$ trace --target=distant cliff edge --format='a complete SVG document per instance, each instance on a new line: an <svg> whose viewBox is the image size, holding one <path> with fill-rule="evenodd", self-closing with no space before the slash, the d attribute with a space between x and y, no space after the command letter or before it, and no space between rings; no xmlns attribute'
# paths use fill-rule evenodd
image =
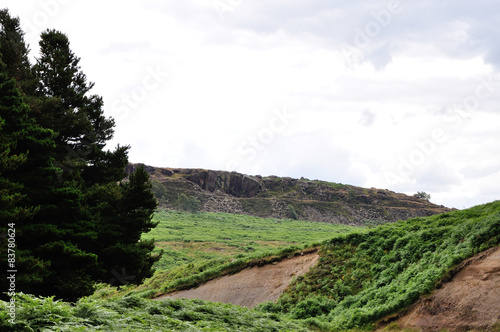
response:
<svg viewBox="0 0 500 332"><path fill-rule="evenodd" d="M266 217L297 219L312 221L354 225L376 224L447 212L451 209L415 197L393 192L385 189L365 188L323 181L271 176L251 176L234 172L199 169L162 168L138 164L129 164L126 170L129 175L136 167L143 166L151 176L155 194L163 207L170 209L179 209L179 196L183 194L192 199L197 198L201 211L234 213Z"/></svg>

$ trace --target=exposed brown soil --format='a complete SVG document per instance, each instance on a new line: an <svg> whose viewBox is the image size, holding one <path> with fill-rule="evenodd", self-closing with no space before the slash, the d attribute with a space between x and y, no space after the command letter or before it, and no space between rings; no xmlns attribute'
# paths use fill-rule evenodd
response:
<svg viewBox="0 0 500 332"><path fill-rule="evenodd" d="M500 248L496 247L486 251L464 262L453 277L447 282L443 283L431 296L421 299L407 311L407 313L396 321L400 328L414 328L426 331L440 331L444 329L452 331L486 330L500 321Z"/></svg>
<svg viewBox="0 0 500 332"><path fill-rule="evenodd" d="M252 307L263 302L276 300L281 294L295 276L299 276L305 273L313 266L317 263L319 256L316 252L308 254L300 255L271 264L246 269L236 274L228 276L224 276L210 281L196 288L172 293L156 298L159 300L166 298L187 298L191 299L195 298L217 302L230 303L246 307Z"/></svg>

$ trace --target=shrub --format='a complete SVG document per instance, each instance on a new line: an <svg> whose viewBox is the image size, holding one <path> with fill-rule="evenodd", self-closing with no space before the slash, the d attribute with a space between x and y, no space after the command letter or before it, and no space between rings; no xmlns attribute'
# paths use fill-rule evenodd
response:
<svg viewBox="0 0 500 332"><path fill-rule="evenodd" d="M288 207L288 216L289 218L294 220L298 220L298 215L294 207L294 206L289 204Z"/></svg>
<svg viewBox="0 0 500 332"><path fill-rule="evenodd" d="M306 299L300 302L292 309L291 313L293 318L298 319L304 319L323 315L328 313L332 310L335 305L335 302L325 297L315 297Z"/></svg>
<svg viewBox="0 0 500 332"><path fill-rule="evenodd" d="M188 196L184 194L180 194L178 199L176 203L177 207L183 210L188 212L195 213L199 212L201 208L201 203L197 198L192 196Z"/></svg>
<svg viewBox="0 0 500 332"><path fill-rule="evenodd" d="M413 195L415 197L419 199L420 199L424 200L429 201L431 197L431 195L426 193L427 192L417 192L417 193Z"/></svg>

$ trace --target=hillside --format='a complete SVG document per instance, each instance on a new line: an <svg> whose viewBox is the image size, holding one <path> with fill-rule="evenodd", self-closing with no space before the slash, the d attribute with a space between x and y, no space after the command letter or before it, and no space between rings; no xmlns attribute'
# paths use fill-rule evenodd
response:
<svg viewBox="0 0 500 332"><path fill-rule="evenodd" d="M431 296L422 298L391 325L401 328L416 328L426 330L440 330L446 329L450 331L473 330L486 330L499 321L500 295L500 247L494 247L463 262L457 270L457 273L448 280L443 281Z"/></svg>
<svg viewBox="0 0 500 332"><path fill-rule="evenodd" d="M296 318L308 319L316 317L325 330L341 330L372 324L385 317L399 312L453 277L460 269L460 263L486 250L500 244L500 200L491 203L467 209L424 218L416 218L380 226L365 233L353 233L335 237L321 245L319 263L289 287L276 303L265 304L261 309L274 312L285 312ZM486 280L496 275L496 284L489 284L494 289L500 287L500 265L497 261L497 268L490 268ZM482 291L481 302L488 303L487 296L493 296L493 303L497 303L497 292ZM462 308L461 315L476 313L475 306L479 305L475 299L467 309ZM494 320L489 319L488 326L497 323L500 316L500 310L497 306L493 314ZM484 276L480 273L467 275L477 284ZM462 289L462 298L468 292L473 292L474 288ZM469 293L472 299L477 295Z"/></svg>
<svg viewBox="0 0 500 332"><path fill-rule="evenodd" d="M9 326L7 322L7 303L3 302L0 311L0 329L8 327L13 331L40 330L111 331L115 330L146 331L327 331L387 329L396 332L408 327L429 331L469 331L497 331L500 326L500 310L498 306L498 290L500 286L500 263L499 259L500 231L500 200L465 210L385 224L374 228L356 228L339 225L312 223L309 227L319 226L340 227L337 233L334 228L328 240L318 243L233 255L207 260L200 260L159 271L141 286L127 285L119 288L102 285L92 297L82 299L73 304L46 298L39 298L23 295L16 296L16 325ZM247 297L251 292L240 287L260 288L260 283L267 287L271 274L278 274L281 268L293 275L292 280L284 278L282 283L289 283L277 300L262 303L251 310L230 304L207 302L199 299L187 300L175 299L151 300L156 297L199 287L206 294L213 294L210 288L214 283L217 289L228 288L224 296L240 302L239 296ZM201 238L202 231L196 234L183 233L183 242L210 241L210 237L225 238L224 227L218 229L210 226L213 219L229 224L233 223L245 226L253 216L234 216L242 220L233 220L230 215L203 213L193 215L169 211L160 218L164 236L175 238L178 225L172 222L177 213L185 223L191 223L193 227L205 227L208 238ZM249 233L241 232L239 241L256 241L261 235L270 233L264 223L272 223L289 231L292 224L285 220L265 219L260 226ZM308 257L318 261L303 267L295 266ZM345 232L344 228L352 228L352 232Z"/></svg>
<svg viewBox="0 0 500 332"><path fill-rule="evenodd" d="M499 324L498 290L500 286L500 264L497 247L500 243L500 201L467 209L424 218L417 218L383 225L365 232L354 232L335 236L320 246L318 263L311 267L308 272L294 279L277 301L264 303L256 307L261 311L284 314L288 317L303 320L322 331L333 331L364 327L375 327L377 323L383 326L401 317L392 327L414 327L428 331L436 331L446 328L451 330L486 329ZM259 286L244 280L251 272L264 288L267 281L265 275L247 270L235 275L230 279L216 279L185 293L187 298L197 295L201 298L238 303L245 300L246 292L239 288ZM221 280L231 286L217 297L213 297L214 289L221 289ZM425 297L437 288L441 288L430 297ZM176 289L189 289L177 283ZM407 311L403 310L421 299ZM446 316L455 317L447 320L441 319Z"/></svg>
<svg viewBox="0 0 500 332"><path fill-rule="evenodd" d="M261 217L287 218L352 225L378 224L422 216L428 216L450 211L447 207L433 204L425 200L384 189L365 188L324 181L271 176L251 176L233 172L205 170L201 169L179 169L145 166L153 181L156 195L164 207L171 209L178 209L177 201L181 194L200 200L203 211L253 215ZM128 174L142 164L129 164L127 170Z"/></svg>

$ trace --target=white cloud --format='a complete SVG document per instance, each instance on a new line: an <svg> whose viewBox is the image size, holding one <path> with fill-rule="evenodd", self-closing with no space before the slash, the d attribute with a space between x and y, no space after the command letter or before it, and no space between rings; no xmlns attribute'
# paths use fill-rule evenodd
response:
<svg viewBox="0 0 500 332"><path fill-rule="evenodd" d="M232 5L221 20L211 0L161 1L100 1L72 2L65 0L5 1L13 15L20 15L35 56L37 51L37 34L47 28L55 28L68 34L73 49L82 59L81 65L89 80L97 83L94 92L104 97L106 114L117 119L116 135L112 143L131 144L130 161L172 167L235 168L241 172L313 178L406 192L428 191L437 203L460 208L497 199L494 183L498 183L500 163L498 127L500 99L500 86L494 78L490 95L480 100L473 111L464 110L464 103L477 95L477 89L489 77L497 77L500 61L498 4L486 0L443 2L429 1L399 2L401 10L392 14L386 24L379 17L390 8L385 1L258 1L243 0ZM276 110L288 109L295 117L282 126L275 126ZM445 139L436 143L431 152L425 151L425 144L437 129ZM356 44L357 33L379 27L362 45ZM348 44L356 49L357 58L345 58L340 46ZM402 177L403 181L388 182L387 173Z"/></svg>

